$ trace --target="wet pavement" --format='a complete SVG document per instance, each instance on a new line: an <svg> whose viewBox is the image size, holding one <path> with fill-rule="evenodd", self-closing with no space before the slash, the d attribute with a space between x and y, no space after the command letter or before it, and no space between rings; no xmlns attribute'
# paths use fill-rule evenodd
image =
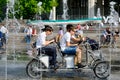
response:
<svg viewBox="0 0 120 80"><path fill-rule="evenodd" d="M34 79L29 77L26 73L26 69L25 69L28 62L24 62L18 61L17 62L11 61L7 61L7 65L6 63L5 65L6 61L0 61L0 80L120 80L120 76L118 75L120 75L120 71L112 71L110 77L107 78L109 79L99 79L96 77L95 76L92 70L90 69L82 69L78 70L64 71L55 71L57 72L52 71L43 73L43 77L40 79Z"/></svg>
<svg viewBox="0 0 120 80"><path fill-rule="evenodd" d="M96 77L91 69L82 69L78 70L64 71L59 71L53 72L55 71L48 71L50 72L43 73L43 75L41 79L34 79L29 77L26 73L26 66L29 61L28 59L28 61L12 60L5 60L5 53L4 56L1 57L0 64L0 80L120 80L120 67L119 63L120 63L119 59L120 59L119 49L116 50L112 48L113 49L109 48L102 48L102 53L105 58L105 59L109 61L110 59L110 55L111 53L112 62L112 66L111 64L112 68L111 75L106 79L100 79ZM112 50L113 52L110 51Z"/></svg>

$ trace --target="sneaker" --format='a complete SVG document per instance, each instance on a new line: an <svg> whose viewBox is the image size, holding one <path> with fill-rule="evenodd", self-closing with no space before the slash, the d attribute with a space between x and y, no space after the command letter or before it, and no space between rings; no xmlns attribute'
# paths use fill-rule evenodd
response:
<svg viewBox="0 0 120 80"><path fill-rule="evenodd" d="M82 68L86 66L80 63L79 62L77 66L79 67L77 68Z"/></svg>

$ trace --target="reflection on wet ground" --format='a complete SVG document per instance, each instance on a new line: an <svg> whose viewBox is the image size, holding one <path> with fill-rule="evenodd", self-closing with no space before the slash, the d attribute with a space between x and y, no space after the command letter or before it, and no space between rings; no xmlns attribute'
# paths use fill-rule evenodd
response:
<svg viewBox="0 0 120 80"><path fill-rule="evenodd" d="M6 80L6 76L7 78L7 80L97 80L99 79L95 79L95 77L93 71L89 69L86 69L82 70L84 69L79 70L69 71L58 71L54 72L56 71L44 72L42 78L43 79L34 79L29 77L26 73L25 66L26 64L21 63L17 64L19 63L14 63L17 65L11 64L9 62L7 69L7 76L6 74L5 70L6 72L5 65L0 65L0 80ZM1 64L3 64L2 62Z"/></svg>

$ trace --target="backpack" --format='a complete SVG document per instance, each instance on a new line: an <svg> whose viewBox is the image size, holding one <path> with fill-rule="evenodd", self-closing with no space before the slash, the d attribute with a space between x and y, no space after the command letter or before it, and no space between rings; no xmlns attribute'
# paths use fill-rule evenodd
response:
<svg viewBox="0 0 120 80"><path fill-rule="evenodd" d="M88 38L87 40L90 45L91 49L94 50L98 50L99 48L99 43L93 39Z"/></svg>

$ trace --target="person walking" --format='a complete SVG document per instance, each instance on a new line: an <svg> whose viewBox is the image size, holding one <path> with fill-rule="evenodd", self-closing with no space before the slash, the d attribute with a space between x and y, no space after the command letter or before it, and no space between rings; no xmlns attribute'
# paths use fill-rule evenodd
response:
<svg viewBox="0 0 120 80"><path fill-rule="evenodd" d="M1 40L3 44L4 48L5 47L7 39L8 30L4 25L3 23L0 29L1 33L2 31L2 36Z"/></svg>
<svg viewBox="0 0 120 80"><path fill-rule="evenodd" d="M25 36L26 40L26 43L29 44L31 43L32 31L32 26L30 24L26 30L26 38Z"/></svg>

